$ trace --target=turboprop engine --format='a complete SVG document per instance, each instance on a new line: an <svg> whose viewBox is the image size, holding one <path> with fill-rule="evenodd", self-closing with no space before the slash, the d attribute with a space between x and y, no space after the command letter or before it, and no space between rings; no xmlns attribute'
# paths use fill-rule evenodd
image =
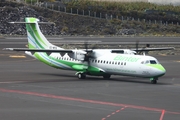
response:
<svg viewBox="0 0 180 120"><path fill-rule="evenodd" d="M73 53L71 57L77 60L84 61L85 59L86 54L88 53L82 50L73 50Z"/></svg>
<svg viewBox="0 0 180 120"><path fill-rule="evenodd" d="M125 51L124 49L124 54L126 54L135 55L136 53L136 51L131 50L127 49Z"/></svg>

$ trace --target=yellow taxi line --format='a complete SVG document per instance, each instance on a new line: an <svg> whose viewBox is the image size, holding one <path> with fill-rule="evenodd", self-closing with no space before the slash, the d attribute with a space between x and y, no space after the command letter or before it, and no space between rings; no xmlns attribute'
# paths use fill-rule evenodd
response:
<svg viewBox="0 0 180 120"><path fill-rule="evenodd" d="M11 55L8 57L15 58L26 58L26 56L22 55Z"/></svg>

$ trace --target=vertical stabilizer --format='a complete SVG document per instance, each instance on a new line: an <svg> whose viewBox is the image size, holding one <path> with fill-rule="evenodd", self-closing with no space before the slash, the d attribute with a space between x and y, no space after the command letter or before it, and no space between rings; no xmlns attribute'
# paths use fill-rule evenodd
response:
<svg viewBox="0 0 180 120"><path fill-rule="evenodd" d="M25 18L26 27L28 40L28 46L29 48L44 49L50 49L56 46L52 44L51 44L42 33L39 27L38 20L39 22L39 19L31 17L26 17L28 18Z"/></svg>

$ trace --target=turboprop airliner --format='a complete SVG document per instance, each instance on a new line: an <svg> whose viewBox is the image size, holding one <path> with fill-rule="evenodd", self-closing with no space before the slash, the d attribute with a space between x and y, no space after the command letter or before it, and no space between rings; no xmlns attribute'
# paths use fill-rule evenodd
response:
<svg viewBox="0 0 180 120"><path fill-rule="evenodd" d="M64 49L55 45L51 44L42 33L39 27L39 19L31 17L27 17L24 22L10 22L13 23L22 23L26 25L27 34L28 42L28 48L5 48L4 50L20 51L24 51L27 55L31 56L44 63L52 67L59 69L76 71L76 74L79 79L85 79L87 75L96 76L101 76L105 79L109 79L113 75L131 76L136 77L150 78L151 83L156 84L159 77L163 76L166 72L165 68L159 63L157 59L151 56L141 55L136 55L136 51L142 51L161 50L172 49L170 48L163 48L155 49L153 48L136 50L124 49L86 49L72 49Z"/></svg>

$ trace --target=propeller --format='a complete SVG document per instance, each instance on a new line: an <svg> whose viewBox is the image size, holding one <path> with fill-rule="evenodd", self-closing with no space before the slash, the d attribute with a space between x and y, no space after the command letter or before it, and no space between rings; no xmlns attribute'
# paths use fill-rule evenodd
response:
<svg viewBox="0 0 180 120"><path fill-rule="evenodd" d="M139 40L136 40L136 52L137 54L141 54L143 50L150 47L150 44L146 44L146 46L142 48L142 51L139 50ZM145 53L144 52L144 54L145 54Z"/></svg>
<svg viewBox="0 0 180 120"><path fill-rule="evenodd" d="M149 48L150 46L150 44L146 44L146 48Z"/></svg>
<svg viewBox="0 0 180 120"><path fill-rule="evenodd" d="M139 40L136 40L136 51L138 51L139 44Z"/></svg>
<svg viewBox="0 0 180 120"><path fill-rule="evenodd" d="M86 54L85 55L84 61L88 63L88 67L90 64L90 60L88 59L93 58L95 57L91 56L91 54L93 50L94 48L95 50L95 46L94 45L90 52L88 49L88 43L89 42L85 41L84 46Z"/></svg>
<svg viewBox="0 0 180 120"><path fill-rule="evenodd" d="M151 47L150 46L150 44L146 44L146 48L145 46L143 49ZM149 53L144 51L143 53L144 55Z"/></svg>
<svg viewBox="0 0 180 120"><path fill-rule="evenodd" d="M136 52L138 55L139 51L138 53L139 44L139 40L136 40Z"/></svg>
<svg viewBox="0 0 180 120"><path fill-rule="evenodd" d="M87 61L88 63L89 59L88 46L88 42L86 40L84 43L85 52L86 52L85 56L84 61Z"/></svg>

